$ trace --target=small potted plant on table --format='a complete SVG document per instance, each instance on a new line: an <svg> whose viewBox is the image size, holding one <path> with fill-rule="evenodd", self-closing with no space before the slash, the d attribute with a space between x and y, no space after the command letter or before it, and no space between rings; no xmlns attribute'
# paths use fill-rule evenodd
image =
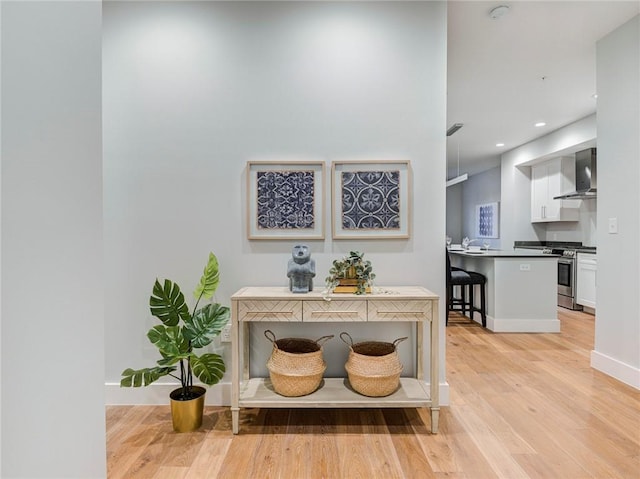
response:
<svg viewBox="0 0 640 479"><path fill-rule="evenodd" d="M205 385L212 385L218 383L225 373L225 365L222 357L214 353L196 354L195 350L209 345L220 333L229 320L230 309L217 303L210 302L199 308L200 300L211 300L219 284L219 268L216 256L210 252L208 261L200 281L193 294L196 299L195 304L191 313L179 285L166 278L162 284L157 278L149 301L151 314L162 322L148 331L147 337L158 349L162 357L155 367L135 370L130 368L123 370L120 387L133 387L148 386L160 378L168 375L180 381L181 386L170 393L173 427L176 432L186 432L196 430L201 426L204 403L205 388L193 384L194 375Z"/></svg>
<svg viewBox="0 0 640 479"><path fill-rule="evenodd" d="M327 288L329 292L362 294L371 292L371 288L375 275L373 271L371 262L368 260L364 260L364 254L357 251L353 251L339 260L334 260L325 281Z"/></svg>

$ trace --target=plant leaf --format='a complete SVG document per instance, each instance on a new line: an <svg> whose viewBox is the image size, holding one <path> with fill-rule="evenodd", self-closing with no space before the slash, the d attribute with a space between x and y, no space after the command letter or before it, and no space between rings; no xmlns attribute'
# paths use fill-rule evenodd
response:
<svg viewBox="0 0 640 479"><path fill-rule="evenodd" d="M170 366L176 363L185 357L182 355L176 356L172 355L168 355L160 351L160 354L164 357L156 362L160 366Z"/></svg>
<svg viewBox="0 0 640 479"><path fill-rule="evenodd" d="M225 370L225 365L223 359L220 355L213 353L208 353L199 357L193 354L191 356L191 366L194 374L204 383L208 385L213 385L219 382L223 377Z"/></svg>
<svg viewBox="0 0 640 479"><path fill-rule="evenodd" d="M207 299L212 298L219 284L219 265L216 256L210 251L208 262L204 270L200 281L193 294L195 298L200 298L201 296Z"/></svg>
<svg viewBox="0 0 640 479"><path fill-rule="evenodd" d="M184 327L184 337L189 340L194 348L200 348L205 346L211 342L215 336L219 335L224 327L228 322L230 315L230 309L217 303L212 303L206 305L195 313L191 321L187 322Z"/></svg>
<svg viewBox="0 0 640 479"><path fill-rule="evenodd" d="M147 336L151 342L159 349L165 360L170 358L175 359L179 359L189 354L189 344L182 334L181 328L177 326L167 327L161 325L157 325L147 332Z"/></svg>
<svg viewBox="0 0 640 479"><path fill-rule="evenodd" d="M190 316L188 307L178 285L165 278L163 285L156 279L153 289L153 293L150 299L150 308L151 314L159 319L165 326L176 326L181 318L184 321L188 320Z"/></svg>
<svg viewBox="0 0 640 479"><path fill-rule="evenodd" d="M147 368L136 370L129 368L125 369L122 373L122 377L120 385L122 387L135 387L146 386L152 383L161 377L167 375L175 370L175 367L156 367L152 368Z"/></svg>

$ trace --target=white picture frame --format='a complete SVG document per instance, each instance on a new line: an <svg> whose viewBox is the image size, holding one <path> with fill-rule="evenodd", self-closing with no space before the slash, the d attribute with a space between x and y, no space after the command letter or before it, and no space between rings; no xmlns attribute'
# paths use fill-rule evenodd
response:
<svg viewBox="0 0 640 479"><path fill-rule="evenodd" d="M325 163L321 161L249 161L246 168L247 186L247 206L246 210L247 236L249 240L301 240L324 239L325 231L325 212L324 208L325 188Z"/></svg>
<svg viewBox="0 0 640 479"><path fill-rule="evenodd" d="M384 160L354 161L333 161L331 166L332 194L332 239L409 239L411 230L411 216L412 186L410 161L404 160Z"/></svg>

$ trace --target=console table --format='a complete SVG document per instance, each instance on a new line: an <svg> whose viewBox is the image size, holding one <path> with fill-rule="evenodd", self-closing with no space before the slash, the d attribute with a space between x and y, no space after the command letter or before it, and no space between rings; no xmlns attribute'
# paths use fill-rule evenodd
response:
<svg viewBox="0 0 640 479"><path fill-rule="evenodd" d="M231 297L232 381L231 399L232 429L234 434L239 433L239 415L241 407L276 408L288 408L391 407L430 407L431 417L431 432L435 434L438 430L439 406L439 367L438 296L422 287L399 287L377 288L372 294L359 295L351 294L333 294L326 297L316 291L303 294L294 294L284 287L248 287L240 289ZM386 397L366 397L352 390L345 378L325 378L320 388L310 395L299 397L284 397L275 392L268 378L249 378L250 356L249 329L251 322L357 322L415 322L414 340L416 345L415 378L402 377L397 391ZM423 366L423 322L428 322L430 329L430 386L426 387Z"/></svg>

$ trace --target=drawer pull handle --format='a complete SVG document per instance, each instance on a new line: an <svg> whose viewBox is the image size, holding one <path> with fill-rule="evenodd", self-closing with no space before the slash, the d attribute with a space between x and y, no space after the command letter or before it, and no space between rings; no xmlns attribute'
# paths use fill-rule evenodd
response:
<svg viewBox="0 0 640 479"><path fill-rule="evenodd" d="M255 315L262 314L260 315L269 314L277 314L282 315L284 314L293 315L293 311L276 311L267 310L263 311L248 311L244 314L251 315Z"/></svg>
<svg viewBox="0 0 640 479"><path fill-rule="evenodd" d="M312 314L355 314L359 314L359 312L357 311L348 310L344 311L336 310L311 310Z"/></svg>
<svg viewBox="0 0 640 479"><path fill-rule="evenodd" d="M423 315L426 313L423 311L379 311L376 313L381 314L387 314L406 315Z"/></svg>

